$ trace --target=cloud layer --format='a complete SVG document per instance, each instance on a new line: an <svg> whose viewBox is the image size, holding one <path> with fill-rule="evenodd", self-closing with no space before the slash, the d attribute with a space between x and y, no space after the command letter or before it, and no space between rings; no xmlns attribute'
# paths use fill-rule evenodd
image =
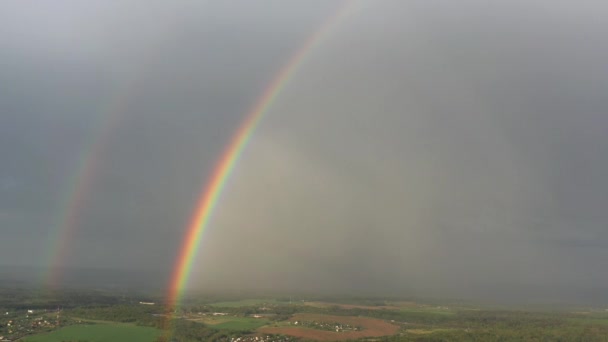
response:
<svg viewBox="0 0 608 342"><path fill-rule="evenodd" d="M605 204L608 199L608 182L606 92L608 84L605 43L607 7L601 4L539 1L487 3L478 2L369 1L328 35L328 39L308 56L265 117L234 172L205 236L193 272L192 289L243 289L479 297L493 299L599 301L608 281L602 270L607 245ZM67 1L46 11L13 1L2 5L7 29L0 40L10 53L0 56L6 71L0 78L0 138L0 223L4 230L0 252L4 264L45 265L39 260L50 251L47 242L61 227L66 194L81 156L105 124L109 109L120 111L116 125L105 133L94 173L65 264L75 266L157 270L168 275L203 184L243 117L290 56L338 6L335 2L298 2L176 3L129 2L116 5L97 3L75 5ZM24 248L38 251L17 260L12 256ZM121 106L108 107L118 96Z"/></svg>

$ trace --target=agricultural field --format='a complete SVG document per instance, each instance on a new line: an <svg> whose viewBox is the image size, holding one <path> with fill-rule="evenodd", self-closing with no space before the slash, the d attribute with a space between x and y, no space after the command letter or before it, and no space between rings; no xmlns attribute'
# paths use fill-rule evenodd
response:
<svg viewBox="0 0 608 342"><path fill-rule="evenodd" d="M263 341L267 342L371 340L382 342L419 341L531 341L555 340L608 341L608 311L603 307L567 307L559 309L521 309L475 306L471 304L405 301L357 298L325 297L293 300L249 299L227 297L213 303L212 299L202 296L193 303L183 305L169 313L163 305L142 305L140 296L113 295L108 293L69 291L44 298L34 291L15 290L0 298L0 337L23 342L60 341L119 342L123 341L178 342L199 342L208 341L235 342ZM159 299L151 298L154 302L161 303ZM23 307L20 299L29 306Z"/></svg>
<svg viewBox="0 0 608 342"><path fill-rule="evenodd" d="M568 322L574 324L586 325L591 326L608 326L608 315L604 314L581 313L577 313L572 317L568 318Z"/></svg>
<svg viewBox="0 0 608 342"><path fill-rule="evenodd" d="M261 318L244 317L230 316L205 316L201 318L190 319L195 322L203 323L211 327L218 329L230 330L245 331L254 330L267 324L269 321L265 319Z"/></svg>
<svg viewBox="0 0 608 342"><path fill-rule="evenodd" d="M162 334L161 330L149 327L143 327L130 324L113 323L111 324L81 324L69 326L52 332L30 336L22 340L24 342L50 342L73 341L104 342L104 341L123 342L147 342L154 341Z"/></svg>
<svg viewBox="0 0 608 342"><path fill-rule="evenodd" d="M278 304L282 303L274 299L240 299L242 300L216 302L208 304L214 307L231 307L235 308L237 307L256 306L268 304Z"/></svg>
<svg viewBox="0 0 608 342"><path fill-rule="evenodd" d="M304 302L305 305L317 308L329 308L336 307L342 309L354 309L377 310L383 310L381 309L390 310L398 310L399 308L398 306L390 305L368 305L348 304L328 302L314 301Z"/></svg>
<svg viewBox="0 0 608 342"><path fill-rule="evenodd" d="M334 308L346 310L360 309L361 310L389 310L405 312L439 314L451 315L456 313L455 309L444 306L435 306L415 303L413 302L387 302L380 305L345 304L345 303L326 302L318 301L311 301L309 302L304 302L304 305L324 309L330 309Z"/></svg>

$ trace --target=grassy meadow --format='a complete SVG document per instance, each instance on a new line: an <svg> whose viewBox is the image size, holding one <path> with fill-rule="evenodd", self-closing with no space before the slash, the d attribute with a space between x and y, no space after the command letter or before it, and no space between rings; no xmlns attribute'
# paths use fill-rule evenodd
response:
<svg viewBox="0 0 608 342"><path fill-rule="evenodd" d="M162 332L158 329L127 324L119 323L112 323L110 324L84 324L74 325L62 328L53 332L29 336L22 340L24 342L51 342L74 341L101 342L107 341L120 342L150 342L156 340Z"/></svg>

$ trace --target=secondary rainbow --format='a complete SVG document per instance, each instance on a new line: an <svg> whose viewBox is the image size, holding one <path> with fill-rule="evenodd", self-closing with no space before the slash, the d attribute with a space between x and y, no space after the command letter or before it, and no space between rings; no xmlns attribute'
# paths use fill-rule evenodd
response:
<svg viewBox="0 0 608 342"><path fill-rule="evenodd" d="M42 280L47 286L52 287L58 286L63 275L61 268L64 267L70 253L70 246L73 246L72 240L80 222L80 216L88 198L100 163L107 146L111 134L121 121L133 99L133 94L138 91L144 79L145 72L154 60L153 57L138 61L138 67L133 67L123 73L123 77L116 90L102 108L89 140L84 145L75 166L75 171L66 178L66 190L63 197L59 201L59 215L51 236L50 248L48 252L48 266ZM157 39L162 42L169 31L161 31ZM155 57L157 51L153 50L147 55Z"/></svg>
<svg viewBox="0 0 608 342"><path fill-rule="evenodd" d="M68 186L63 199L59 202L61 206L55 233L51 235L55 238L51 243L48 257L49 265L44 281L48 287L59 287L63 273L62 268L69 255L72 239L79 224L82 210L85 206L94 180L106 147L110 133L118 125L121 115L124 111L129 101L133 80L129 80L122 85L104 109L100 117L94 126L95 130L87 143L81 150L75 170L66 180Z"/></svg>
<svg viewBox="0 0 608 342"><path fill-rule="evenodd" d="M306 58L310 53L327 35L334 28L349 14L354 10L353 1L343 2L333 16L329 17L317 31L309 37L277 74L247 115L224 152L219 159L208 181L203 190L188 228L178 255L170 281L167 299L167 306L171 309L179 305L184 289L188 282L192 267L204 232L210 222L226 183L257 127L267 111L272 105Z"/></svg>

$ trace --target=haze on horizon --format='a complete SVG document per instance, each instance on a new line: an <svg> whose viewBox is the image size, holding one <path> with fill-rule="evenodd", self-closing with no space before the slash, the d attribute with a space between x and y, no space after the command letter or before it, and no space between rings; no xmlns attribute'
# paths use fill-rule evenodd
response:
<svg viewBox="0 0 608 342"><path fill-rule="evenodd" d="M477 298L520 301L607 302L608 220L608 66L608 4L591 1L382 1L363 1L308 56L263 119L225 189L194 265L190 289L344 292ZM337 1L156 1L61 1L50 3L7 1L0 4L0 221L0 261L1 265L47 267L64 220L67 199L83 157L95 150L95 169L86 189L63 261L66 267L154 271L168 277L204 182L244 117L281 68L341 3Z"/></svg>

